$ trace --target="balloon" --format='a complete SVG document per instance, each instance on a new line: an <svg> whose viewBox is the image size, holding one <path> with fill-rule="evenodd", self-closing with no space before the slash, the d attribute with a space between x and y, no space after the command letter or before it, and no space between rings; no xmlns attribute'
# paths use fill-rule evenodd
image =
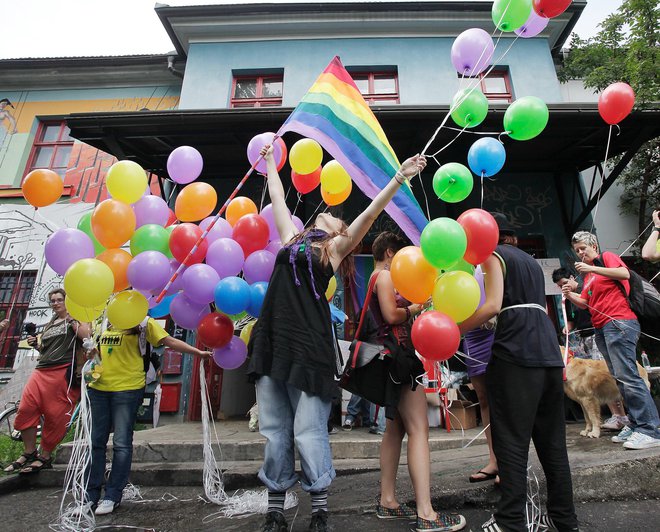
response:
<svg viewBox="0 0 660 532"><path fill-rule="evenodd" d="M122 249L108 249L99 254L96 258L107 265L112 270L114 281L114 292L119 292L129 287L129 283L127 273L127 268L133 257L129 253Z"/></svg>
<svg viewBox="0 0 660 532"><path fill-rule="evenodd" d="M553 18L563 13L571 4L572 0L533 0L533 10L542 17Z"/></svg>
<svg viewBox="0 0 660 532"><path fill-rule="evenodd" d="M191 301L181 292L173 298L170 304L170 315L176 324L185 329L192 330L196 329L204 316L210 313L209 305L200 305Z"/></svg>
<svg viewBox="0 0 660 532"><path fill-rule="evenodd" d="M526 22L519 28L515 30L515 34L523 38L531 38L540 34L547 26L549 22L549 18L540 15L533 10L532 10Z"/></svg>
<svg viewBox="0 0 660 532"><path fill-rule="evenodd" d="M435 173L433 180L433 188L437 196L444 201L454 203L462 201L468 197L473 188L473 176L469 169L460 163L447 163L440 167Z"/></svg>
<svg viewBox="0 0 660 532"><path fill-rule="evenodd" d="M171 295L168 295L163 298L160 303L156 305L148 311L148 315L154 318L161 318L169 315L170 311L170 305L175 296L175 294Z"/></svg>
<svg viewBox="0 0 660 532"><path fill-rule="evenodd" d="M440 271L441 275L447 272L455 271L459 271L464 272L472 276L474 275L475 267L463 259L459 259L456 263Z"/></svg>
<svg viewBox="0 0 660 532"><path fill-rule="evenodd" d="M197 328L198 340L201 344L211 349L223 347L231 341L234 331L234 325L230 318L224 314L216 312L212 312L202 318Z"/></svg>
<svg viewBox="0 0 660 532"><path fill-rule="evenodd" d="M180 146L172 151L169 156L167 162L167 171L172 180L180 184L186 184L190 183L199 177L203 168L203 160L199 151L192 147L188 146Z"/></svg>
<svg viewBox="0 0 660 532"><path fill-rule="evenodd" d="M221 238L211 244L206 255L206 263L214 269L218 274L220 279L238 275L243 268L245 259L243 251L240 245L232 239L228 238Z"/></svg>
<svg viewBox="0 0 660 532"><path fill-rule="evenodd" d="M135 289L142 290L155 290L164 286L170 278L170 261L163 253L156 251L145 251L133 257L127 268L127 277L129 282Z"/></svg>
<svg viewBox="0 0 660 532"><path fill-rule="evenodd" d="M137 229L131 238L130 245L131 255L136 256L145 251L158 251L166 255L169 250L169 246L170 232L165 228L156 224L147 224Z"/></svg>
<svg viewBox="0 0 660 532"><path fill-rule="evenodd" d="M480 308L484 304L486 299L484 279L484 275L480 265L475 268L474 276L478 283L480 290L480 299L477 308Z"/></svg>
<svg viewBox="0 0 660 532"><path fill-rule="evenodd" d="M237 221L243 216L249 214L257 214L258 210L256 204L249 198L240 196L233 199L229 204L225 212L225 217L231 226L234 226Z"/></svg>
<svg viewBox="0 0 660 532"><path fill-rule="evenodd" d="M169 246L173 256L181 263L185 260L188 254L201 236L203 231L197 225L190 223L184 223L175 227L172 231L169 241ZM206 240L202 240L197 249L188 262L189 265L202 262L207 253L208 247Z"/></svg>
<svg viewBox="0 0 660 532"><path fill-rule="evenodd" d="M273 271L275 263L275 255L268 251L264 250L258 250L249 255L245 260L243 268L243 278L250 284L261 281L269 281Z"/></svg>
<svg viewBox="0 0 660 532"><path fill-rule="evenodd" d="M242 248L246 257L255 251L265 248L268 242L270 233L268 225L264 218L256 214L247 214L237 221L233 228L232 237Z"/></svg>
<svg viewBox="0 0 660 532"><path fill-rule="evenodd" d="M105 309L105 304L98 305L94 307L82 307L76 303L67 295L65 298L65 306L70 316L82 323L90 323L98 318L102 314Z"/></svg>
<svg viewBox="0 0 660 532"><path fill-rule="evenodd" d="M77 229L81 230L90 237L94 246L95 255L98 255L106 249L98 242L92 230L91 223L92 212L87 212L80 218L77 225Z"/></svg>
<svg viewBox="0 0 660 532"><path fill-rule="evenodd" d="M279 163L277 167L279 171L285 162L285 153L286 147L282 139L278 138L274 143L275 134L271 132L265 132L257 135L250 140L247 149L247 156L251 166L259 159L261 149L267 145L273 145L273 154L275 161ZM267 174L267 166L266 162L263 158L255 167L256 171L262 174Z"/></svg>
<svg viewBox="0 0 660 532"><path fill-rule="evenodd" d="M260 214L266 221L268 225L269 229L269 240L276 240L280 238L275 222L272 204L268 204L261 210Z"/></svg>
<svg viewBox="0 0 660 532"><path fill-rule="evenodd" d="M598 101L598 109L601 116L606 123L613 125L620 122L630 114L635 102L635 94L632 88L627 84L623 82L619 82L609 85L600 95Z"/></svg>
<svg viewBox="0 0 660 532"><path fill-rule="evenodd" d="M488 100L481 90L474 88L467 88L457 92L453 98L451 107L452 109L451 116L455 123L461 127L466 128L470 128L475 127L482 123L486 117L488 112Z"/></svg>
<svg viewBox="0 0 660 532"><path fill-rule="evenodd" d="M239 337L232 337L228 345L213 350L213 360L217 365L226 370L238 369L245 361L247 357L247 346Z"/></svg>
<svg viewBox="0 0 660 532"><path fill-rule="evenodd" d="M462 322L474 313L477 308L481 294L477 280L471 275L462 271L452 271L444 274L437 280L433 292L433 303L434 309L447 315L457 322Z"/></svg>
<svg viewBox="0 0 660 532"><path fill-rule="evenodd" d="M422 233L420 239L420 245L423 255L429 263L437 268L446 268L452 265L460 259L464 254L466 249L467 243L465 232L461 226L455 220L448 218L436 218L427 224Z"/></svg>
<svg viewBox="0 0 660 532"><path fill-rule="evenodd" d="M217 194L213 186L207 183L197 182L185 186L180 192L175 202L175 214L179 220L187 222L200 220L208 216L215 209L217 202Z"/></svg>
<svg viewBox="0 0 660 532"><path fill-rule="evenodd" d="M300 174L292 170L291 175L293 185L300 194L305 194L312 191L320 184L322 168L320 166L315 170L308 174Z"/></svg>
<svg viewBox="0 0 660 532"><path fill-rule="evenodd" d="M506 111L504 117L504 128L511 138L522 141L531 139L539 135L545 128L548 122L549 116L549 112L546 104L539 98L532 96L527 96L518 99L509 106Z"/></svg>
<svg viewBox="0 0 660 532"><path fill-rule="evenodd" d="M21 187L25 199L35 208L47 206L53 204L61 197L64 185L61 177L55 172L49 169L36 169L27 174L23 180Z"/></svg>
<svg viewBox="0 0 660 532"><path fill-rule="evenodd" d="M167 230L168 234L168 247L166 251L164 251L164 253L168 258L173 259L173 256L171 250L169 246L169 239L171 239L171 235L173 231L177 226L178 228L178 224L176 225L171 225L165 228Z"/></svg>
<svg viewBox="0 0 660 532"><path fill-rule="evenodd" d="M183 289L183 275L187 268L184 268L177 277L172 283L166 292L167 295L175 295ZM169 258L170 266L170 276L166 283L162 286L157 289L156 293L159 294L167 283L178 269L180 266L182 264L173 258Z"/></svg>
<svg viewBox="0 0 660 532"><path fill-rule="evenodd" d="M131 329L139 325L147 315L149 308L148 303L144 295L135 290L116 293L108 304L107 313L108 320L116 329L125 330Z"/></svg>
<svg viewBox="0 0 660 532"><path fill-rule="evenodd" d="M136 227L139 228L148 224L154 224L165 227L169 219L170 210L166 202L158 196L152 195L146 195L136 202L132 207L135 213L136 219Z"/></svg>
<svg viewBox="0 0 660 532"><path fill-rule="evenodd" d="M457 220L464 230L467 238L467 247L464 255L464 259L471 264L475 265L483 263L493 252L498 244L499 236L499 230L496 222L493 216L489 213L481 209L470 209L461 214Z"/></svg>
<svg viewBox="0 0 660 532"><path fill-rule="evenodd" d="M140 165L133 161L127 160L123 160L116 163L111 166L106 176L106 183L107 189L112 198L126 204L136 203L143 196L148 184L147 176L144 170Z"/></svg>
<svg viewBox="0 0 660 532"><path fill-rule="evenodd" d="M506 159L506 152L503 144L496 139L491 137L484 137L474 142L468 152L468 163L472 172L480 176L490 177L498 173L502 168Z"/></svg>
<svg viewBox="0 0 660 532"><path fill-rule="evenodd" d="M166 224L165 227L168 227L176 223L177 221L176 215L172 209L169 209L169 216Z"/></svg>
<svg viewBox="0 0 660 532"><path fill-rule="evenodd" d="M454 355L460 344L460 330L454 321L448 316L438 311L433 310L425 312L418 318L413 323L411 334L411 339L416 350L426 359L441 361L449 359Z"/></svg>
<svg viewBox="0 0 660 532"><path fill-rule="evenodd" d="M337 280L335 276L333 275L330 279L328 285L328 287L325 292L325 296L328 301L330 301L333 297L336 291L337 287Z"/></svg>
<svg viewBox="0 0 660 532"><path fill-rule="evenodd" d="M332 194L321 187L321 195L324 202L329 206L334 206L338 205L342 203L349 197L352 190L352 181L349 181L347 188L341 192L336 194Z"/></svg>
<svg viewBox="0 0 660 532"><path fill-rule="evenodd" d="M232 231L232 227L226 219L222 218L218 218L212 228L207 234L206 239L209 245L221 238L231 238ZM199 223L199 227L203 230L207 230L211 223L214 217L207 217Z"/></svg>
<svg viewBox="0 0 660 532"><path fill-rule="evenodd" d="M296 142L292 147L290 151L289 158L290 166L296 173L305 175L314 172L321 165L323 157L323 151L319 143L314 140L308 138L304 138Z"/></svg>
<svg viewBox="0 0 660 532"><path fill-rule="evenodd" d="M292 217L292 221L298 232L302 232L304 229L304 224L301 219L297 216L293 215Z"/></svg>
<svg viewBox="0 0 660 532"><path fill-rule="evenodd" d="M185 295L192 301L199 304L210 304L214 299L214 293L215 287L220 280L220 278L216 271L210 266L206 264L194 264L186 269L182 275L183 281L183 290Z"/></svg>
<svg viewBox="0 0 660 532"><path fill-rule="evenodd" d="M256 282L250 286L250 301L247 310L248 314L256 318L260 317L261 310L268 286L268 282Z"/></svg>
<svg viewBox="0 0 660 532"><path fill-rule="evenodd" d="M227 314L236 314L245 311L250 303L250 285L244 280L238 277L227 277L218 282L215 289L215 306L221 311Z"/></svg>
<svg viewBox="0 0 660 532"><path fill-rule="evenodd" d="M338 194L346 189L351 182L350 176L337 160L331 160L321 169L321 187L331 194Z"/></svg>
<svg viewBox="0 0 660 532"><path fill-rule="evenodd" d="M67 271L64 277L64 289L73 301L79 305L85 307L95 307L104 304L108 298L112 293L114 286L114 281L112 270L104 263L96 259L89 258L76 261Z"/></svg>
<svg viewBox="0 0 660 532"><path fill-rule="evenodd" d="M48 264L57 274L64 275L69 267L75 262L80 259L87 258L95 258L94 245L88 235L78 229L70 228L62 228L57 230L49 236L45 244L45 257Z"/></svg>
<svg viewBox="0 0 660 532"><path fill-rule="evenodd" d="M100 244L107 248L119 248L129 240L135 231L136 225L135 215L130 205L114 199L107 199L96 206L91 217L91 227L95 236L98 240Z"/></svg>
<svg viewBox="0 0 660 532"><path fill-rule="evenodd" d="M240 335L240 339L247 345L249 342L253 328L256 322L257 321L251 321L241 329Z"/></svg>
<svg viewBox="0 0 660 532"><path fill-rule="evenodd" d="M511 32L523 26L528 19L532 8L532 0L494 0L492 8L492 20L497 28L505 32Z"/></svg>
<svg viewBox="0 0 660 532"><path fill-rule="evenodd" d="M283 245L279 239L275 240L271 240L264 250L269 251L274 255L277 256L277 253L278 255L280 249L282 249Z"/></svg>
<svg viewBox="0 0 660 532"><path fill-rule="evenodd" d="M451 50L451 60L457 72L468 77L476 76L485 70L491 64L494 51L494 44L492 38L485 30L478 28L472 28L462 32L454 41Z"/></svg>
<svg viewBox="0 0 660 532"><path fill-rule="evenodd" d="M401 249L393 257L390 268L390 272L393 284L397 291L405 298L414 303L424 303L431 295L437 275L437 271L424 257L420 248L415 246L409 246Z"/></svg>

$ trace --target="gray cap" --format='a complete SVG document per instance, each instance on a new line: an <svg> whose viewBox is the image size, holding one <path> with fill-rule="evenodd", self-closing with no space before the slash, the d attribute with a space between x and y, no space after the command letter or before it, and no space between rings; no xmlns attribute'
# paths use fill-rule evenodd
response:
<svg viewBox="0 0 660 532"><path fill-rule="evenodd" d="M504 214L497 212L491 212L491 214L495 219L499 229L500 235L515 235L515 230L513 226Z"/></svg>

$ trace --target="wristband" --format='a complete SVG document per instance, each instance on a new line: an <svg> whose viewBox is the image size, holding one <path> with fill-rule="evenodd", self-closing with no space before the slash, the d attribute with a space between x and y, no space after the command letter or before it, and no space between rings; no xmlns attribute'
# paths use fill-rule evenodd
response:
<svg viewBox="0 0 660 532"><path fill-rule="evenodd" d="M397 182L399 185L403 185L404 181L405 183L406 178L398 169L394 176L394 178ZM402 179L400 180L399 181L399 176Z"/></svg>

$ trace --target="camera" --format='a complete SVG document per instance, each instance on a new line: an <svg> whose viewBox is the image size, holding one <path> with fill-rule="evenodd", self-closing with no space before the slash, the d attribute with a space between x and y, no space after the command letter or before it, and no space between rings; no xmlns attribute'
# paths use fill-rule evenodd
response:
<svg viewBox="0 0 660 532"><path fill-rule="evenodd" d="M25 322L24 325L24 330L27 335L32 336L36 336L36 332L37 328L36 324L32 322Z"/></svg>

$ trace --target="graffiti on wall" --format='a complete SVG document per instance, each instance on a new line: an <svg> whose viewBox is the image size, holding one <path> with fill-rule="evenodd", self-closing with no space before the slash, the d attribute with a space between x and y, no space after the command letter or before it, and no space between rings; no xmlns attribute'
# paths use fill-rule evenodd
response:
<svg viewBox="0 0 660 532"><path fill-rule="evenodd" d="M554 204L551 185L543 188L513 184L509 184L502 186L487 183L484 192L484 200L487 205L492 206L496 210L505 214L513 226L522 233L539 232L543 229L544 222L550 222L543 218L546 210Z"/></svg>
<svg viewBox="0 0 660 532"><path fill-rule="evenodd" d="M16 120L13 114L14 107L8 98L2 98L0 101L0 149L4 146L6 140L12 135L17 132L17 125Z"/></svg>

